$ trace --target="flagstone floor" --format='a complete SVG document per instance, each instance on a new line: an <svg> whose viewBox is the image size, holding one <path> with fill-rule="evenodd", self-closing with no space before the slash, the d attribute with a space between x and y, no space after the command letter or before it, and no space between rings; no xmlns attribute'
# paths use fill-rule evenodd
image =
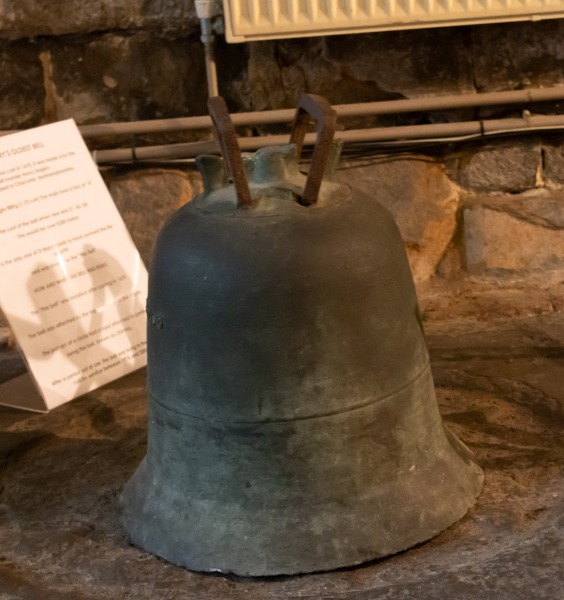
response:
<svg viewBox="0 0 564 600"><path fill-rule="evenodd" d="M490 323L434 321L426 327L439 404L446 422L475 453L485 472L484 489L476 504L462 520L426 544L394 556L353 568L301 576L257 579L187 572L129 545L119 525L117 507L119 493L145 453L146 411L143 370L42 416L0 407L0 600L126 600L241 600L297 598L301 599L362 600L398 599L515 600L537 598L556 600L563 597L564 515L564 316L555 314Z"/></svg>

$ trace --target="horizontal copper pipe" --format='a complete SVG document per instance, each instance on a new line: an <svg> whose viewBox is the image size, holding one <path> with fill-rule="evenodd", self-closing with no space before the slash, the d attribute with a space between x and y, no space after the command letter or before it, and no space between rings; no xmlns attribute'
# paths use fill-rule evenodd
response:
<svg viewBox="0 0 564 600"><path fill-rule="evenodd" d="M564 128L564 114L553 116L530 116L518 118L451 123L431 124L342 131L336 133L335 137L346 143L373 142L388 142L404 140L437 140L449 138L490 136L498 133L542 130ZM93 157L97 163L132 162L150 160L172 160L193 158L201 154L218 154L219 148L214 140L198 142L93 151ZM239 137L239 145L242 151L253 151L267 146L288 144L289 139L288 135L269 135L271 136ZM305 145L314 145L317 134L307 134L305 140Z"/></svg>
<svg viewBox="0 0 564 600"><path fill-rule="evenodd" d="M337 113L338 117L367 116L452 109L459 108L548 101L564 100L564 85L558 87L523 90L431 97L339 105L333 106ZM83 137L87 138L114 135L128 135L173 132L211 128L211 118L207 116L202 116L109 124L85 125L79 127ZM295 112L292 108L268 111L235 113L230 116L235 126L253 126L289 122L293 120Z"/></svg>
<svg viewBox="0 0 564 600"><path fill-rule="evenodd" d="M564 100L564 86L546 88L441 96L339 105L334 106L339 117L368 116L476 107ZM79 130L85 139L109 136L155 134L195 130L211 129L211 118L207 116L202 116L88 125L80 125ZM235 113L231 115L234 126L252 126L291 122L295 112L292 108L266 111ZM3 131L0 135L15 133L14 131Z"/></svg>

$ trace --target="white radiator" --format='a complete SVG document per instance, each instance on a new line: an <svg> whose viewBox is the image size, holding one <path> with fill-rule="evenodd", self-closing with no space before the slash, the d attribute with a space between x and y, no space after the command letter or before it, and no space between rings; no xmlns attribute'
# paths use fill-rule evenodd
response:
<svg viewBox="0 0 564 600"><path fill-rule="evenodd" d="M226 37L229 42L241 42L279 38L302 37L390 30L528 20L535 20L564 17L564 0L223 0L226 29Z"/></svg>

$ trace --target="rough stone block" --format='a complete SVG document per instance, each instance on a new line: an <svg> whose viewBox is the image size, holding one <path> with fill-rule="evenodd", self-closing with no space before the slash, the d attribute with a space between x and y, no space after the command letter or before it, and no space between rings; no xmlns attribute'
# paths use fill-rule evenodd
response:
<svg viewBox="0 0 564 600"><path fill-rule="evenodd" d="M108 34L94 37L86 42L79 40L64 40L48 43L41 55L46 77L48 120L58 120L72 117L79 123L138 120L204 114L206 110L205 70L202 45L197 37L170 41L143 33L130 36Z"/></svg>
<svg viewBox="0 0 564 600"><path fill-rule="evenodd" d="M379 162L361 164L348 162L338 173L338 179L366 193L391 211L399 227L407 249L415 281L419 283L427 280L435 273L436 268L454 233L456 226L456 214L458 203L458 190L447 177L442 165L423 160L399 160L391 162Z"/></svg>
<svg viewBox="0 0 564 600"><path fill-rule="evenodd" d="M381 90L406 96L422 96L426 95L471 92L475 91L473 80L472 68L467 45L467 31L460 29L439 28L386 32L363 35L333 36L326 38L327 51L325 56L333 63L339 63L344 85L346 78L362 82L375 82Z"/></svg>
<svg viewBox="0 0 564 600"><path fill-rule="evenodd" d="M2 75L0 79L0 129L8 130L24 128L39 125L43 116L45 93L43 82L43 74L37 46L27 42L0 42L0 71Z"/></svg>
<svg viewBox="0 0 564 600"><path fill-rule="evenodd" d="M498 24L471 28L471 57L474 67L476 88L481 91L506 90L553 85L563 81L564 65L564 20L547 20L530 23Z"/></svg>
<svg viewBox="0 0 564 600"><path fill-rule="evenodd" d="M248 84L244 89L249 96L240 98L243 105L259 110L293 106L300 91L308 91L324 96L333 104L383 100L434 94L460 93L474 91L471 68L463 34L454 35L451 30L442 29L358 35L330 36L323 38L284 40L249 44Z"/></svg>
<svg viewBox="0 0 564 600"><path fill-rule="evenodd" d="M43 36L56 36L97 31L134 30L149 28L168 33L184 34L197 30L198 23L193 2L183 2L176 0L94 0L87 2L80 0L67 0L63 2L45 2L34 0L1 0L0 5L0 37L8 39Z"/></svg>
<svg viewBox="0 0 564 600"><path fill-rule="evenodd" d="M463 211L464 242L466 262L466 268L471 274L499 276L510 275L528 275L558 270L564 268L564 194L554 195L544 190L533 195L517 198L483 199L467 207Z"/></svg>
<svg viewBox="0 0 564 600"><path fill-rule="evenodd" d="M115 203L146 265L149 265L154 241L164 222L181 206L195 197L202 189L200 177L195 170L136 169L120 174L111 170L104 172L104 177Z"/></svg>
<svg viewBox="0 0 564 600"><path fill-rule="evenodd" d="M475 151L458 160L455 168L450 171L456 181L463 187L477 191L498 192L519 192L536 187L542 170L542 161L540 145L532 140L517 144L510 144L506 143L486 146L481 146Z"/></svg>
<svg viewBox="0 0 564 600"><path fill-rule="evenodd" d="M543 147L544 168L543 177L547 183L551 184L564 185L564 145L547 145Z"/></svg>

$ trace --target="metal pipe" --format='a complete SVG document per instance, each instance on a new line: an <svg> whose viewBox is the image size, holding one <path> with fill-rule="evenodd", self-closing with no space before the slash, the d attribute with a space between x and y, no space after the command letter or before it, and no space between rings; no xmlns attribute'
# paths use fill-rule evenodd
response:
<svg viewBox="0 0 564 600"><path fill-rule="evenodd" d="M480 107L519 103L564 100L564 85L549 88L470 94L373 102L339 105L333 106L337 113L338 117L369 116L475 107ZM186 130L211 129L212 125L210 117L206 115L193 117L113 124L87 125L78 127L85 138L110 135L161 133ZM235 113L230 116L235 126L253 126L292 122L295 114L295 109L280 109L277 110Z"/></svg>
<svg viewBox="0 0 564 600"><path fill-rule="evenodd" d="M457 136L473 136L478 137L514 131L529 131L541 129L564 128L564 114L553 116L526 116L521 118L420 125L341 131L336 133L335 137L349 143L370 142L385 142L395 140L418 140L432 138L443 138ZM217 153L219 149L215 141L198 142L119 149L93 151L93 157L98 164L121 162L132 162L148 160L172 160L193 158L200 154L210 154ZM238 140L241 151L252 151L267 146L288 144L288 135L271 135L256 137L242 137ZM315 144L316 134L307 134L304 143L309 146Z"/></svg>
<svg viewBox="0 0 564 600"><path fill-rule="evenodd" d="M215 57L215 35L211 18L200 18L201 28L201 40L204 47L207 85L208 89L208 96L213 97L219 94L218 88L217 71Z"/></svg>
<svg viewBox="0 0 564 600"><path fill-rule="evenodd" d="M339 117L366 116L477 107L536 102L564 100L564 85L555 87L534 89L445 96L362 103L334 106ZM87 125L78 126L84 139L108 136L152 134L211 129L212 124L210 116L199 116L141 121ZM292 108L268 111L235 113L231 117L235 126L253 126L287 122L292 122L295 112ZM15 131L0 132L0 135L6 135Z"/></svg>
<svg viewBox="0 0 564 600"><path fill-rule="evenodd" d="M507 104L513 104L549 101L564 100L564 86L560 85L555 87L480 93L430 97L341 105L334 107L339 117L388 114L442 110L450 110L460 108L483 107Z"/></svg>
<svg viewBox="0 0 564 600"><path fill-rule="evenodd" d="M217 70L215 58L214 42L204 43L206 72L208 89L208 96L213 97L219 95L219 92L217 76Z"/></svg>
<svg viewBox="0 0 564 600"><path fill-rule="evenodd" d="M195 0L194 3L197 15L200 21L201 33L201 41L204 47L207 84L209 97L218 96L218 83L214 49L215 39L215 34L213 24L213 19L217 16L221 14L222 10L219 0ZM168 129L165 131L174 131Z"/></svg>
<svg viewBox="0 0 564 600"><path fill-rule="evenodd" d="M476 107L481 106L494 106L504 104L518 104L528 102L540 102L564 100L564 85L555 87L524 90L515 90L504 92L488 92L481 94L465 94L458 96L441 96L429 98L417 98L402 100L389 100L382 102L366 102L358 104L340 104L333 107L339 117L368 116ZM212 124L209 115L192 117L181 117L170 119L157 119L149 121L133 121L122 123L102 123L95 125L79 125L80 132L85 139L109 136L132 135L143 135L204 129L211 129ZM293 120L295 112L292 108L257 112L234 113L230 118L235 126L248 126L267 125L277 123L289 123ZM0 135L7 135L16 131L2 131Z"/></svg>

